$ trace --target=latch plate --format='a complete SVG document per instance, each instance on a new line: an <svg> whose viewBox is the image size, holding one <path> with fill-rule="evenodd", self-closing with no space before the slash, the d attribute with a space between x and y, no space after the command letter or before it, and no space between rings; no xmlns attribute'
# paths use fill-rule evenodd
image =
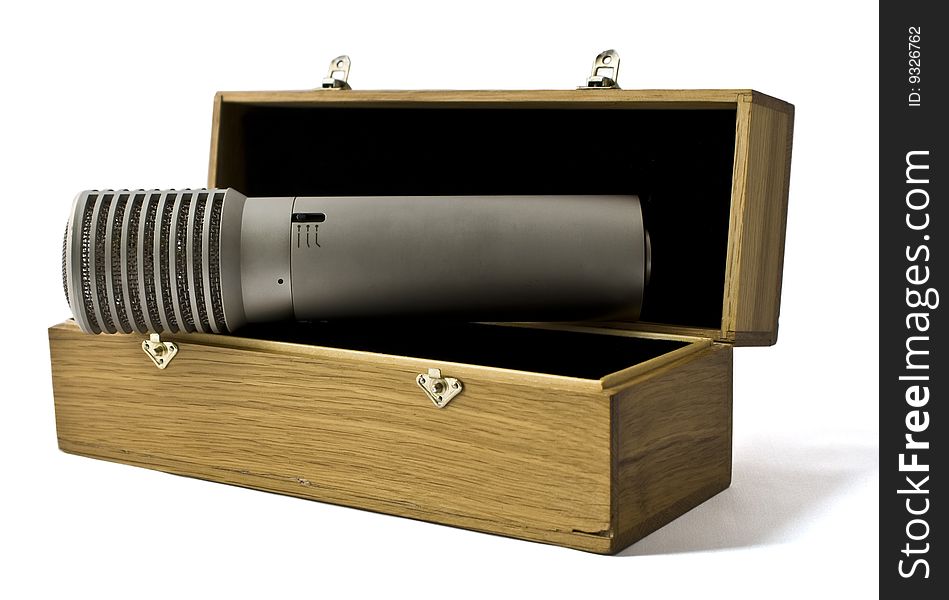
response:
<svg viewBox="0 0 949 600"><path fill-rule="evenodd" d="M577 87L577 89L620 89L618 82L618 78L620 59L618 53L613 49L603 51L596 56L590 75L587 81L586 85Z"/></svg>
<svg viewBox="0 0 949 600"><path fill-rule="evenodd" d="M428 369L428 374L419 374L416 379L416 383L425 393L437 408L443 408L464 390L462 382L455 378L451 377L442 377L440 369Z"/></svg>
<svg viewBox="0 0 949 600"><path fill-rule="evenodd" d="M142 342L142 348L146 355L148 355L157 368L162 369L166 368L178 353L178 346L173 342L165 342L161 340L159 334L154 333L150 335L149 339Z"/></svg>
<svg viewBox="0 0 949 600"><path fill-rule="evenodd" d="M351 64L350 58L346 55L339 55L330 62L328 71L326 77L322 80L321 89L336 89L347 90L352 89L348 83L348 77Z"/></svg>

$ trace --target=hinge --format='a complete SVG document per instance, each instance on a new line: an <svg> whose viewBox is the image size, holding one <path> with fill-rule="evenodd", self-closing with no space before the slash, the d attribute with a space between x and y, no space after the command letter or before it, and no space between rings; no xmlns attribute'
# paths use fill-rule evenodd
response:
<svg viewBox="0 0 949 600"><path fill-rule="evenodd" d="M586 85L577 87L577 89L620 89L618 82L618 78L620 59L618 53L614 50L610 49L602 52L596 56L590 76L587 80Z"/></svg>
<svg viewBox="0 0 949 600"><path fill-rule="evenodd" d="M463 391L463 386L461 381L452 377L443 377L441 373L440 369L428 369L428 374L417 374L416 381L417 385L421 388L437 408L444 408L455 397Z"/></svg>
<svg viewBox="0 0 949 600"><path fill-rule="evenodd" d="M341 55L331 60L326 77L322 80L321 89L351 90L351 86L348 83L348 78L351 62L350 58L346 55Z"/></svg>
<svg viewBox="0 0 949 600"><path fill-rule="evenodd" d="M142 348L158 369L165 369L178 353L178 346L172 342L163 342L158 333L152 333L148 340L142 341Z"/></svg>

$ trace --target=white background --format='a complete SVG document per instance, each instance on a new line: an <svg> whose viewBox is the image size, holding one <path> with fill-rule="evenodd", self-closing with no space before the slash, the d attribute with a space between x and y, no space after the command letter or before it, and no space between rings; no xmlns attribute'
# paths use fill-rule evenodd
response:
<svg viewBox="0 0 949 600"><path fill-rule="evenodd" d="M867 2L691 2L557 3L475 2L208 3L142 2L5 3L0 12L0 286L0 465L0 597L321 597L355 594L461 597L628 597L648 593L671 597L869 597L877 588L877 207L877 6ZM184 478L62 454L57 450L45 328L67 317L59 269L62 226L75 193L86 188L199 187L205 184L213 93L217 90L301 89L317 86L331 57L348 52L354 63L350 81L356 88L572 88L583 81L597 51L615 47L622 56L621 84L626 88L753 88L792 102L797 108L780 340L773 348L736 350L734 481L731 488L613 559Z"/></svg>

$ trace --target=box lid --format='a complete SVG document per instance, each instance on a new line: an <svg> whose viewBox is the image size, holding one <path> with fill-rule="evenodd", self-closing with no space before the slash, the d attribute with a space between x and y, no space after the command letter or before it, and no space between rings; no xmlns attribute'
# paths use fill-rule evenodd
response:
<svg viewBox="0 0 949 600"><path fill-rule="evenodd" d="M643 198L653 243L653 279L647 292L641 321L584 323L589 327L699 336L737 345L770 345L776 342L779 316L794 106L752 90L635 90L603 89L511 91L368 91L321 89L309 91L219 92L215 97L208 186L234 188L250 196L325 195L636 194Z"/></svg>

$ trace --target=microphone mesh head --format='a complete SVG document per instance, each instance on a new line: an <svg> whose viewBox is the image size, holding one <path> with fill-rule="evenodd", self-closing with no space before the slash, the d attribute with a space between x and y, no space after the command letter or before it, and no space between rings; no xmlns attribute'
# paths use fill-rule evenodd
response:
<svg viewBox="0 0 949 600"><path fill-rule="evenodd" d="M196 190L87 191L80 194L64 238L63 259L63 285L72 311L82 329L92 333L205 332L224 333L228 332L222 299L220 251L222 213L227 189Z"/></svg>

